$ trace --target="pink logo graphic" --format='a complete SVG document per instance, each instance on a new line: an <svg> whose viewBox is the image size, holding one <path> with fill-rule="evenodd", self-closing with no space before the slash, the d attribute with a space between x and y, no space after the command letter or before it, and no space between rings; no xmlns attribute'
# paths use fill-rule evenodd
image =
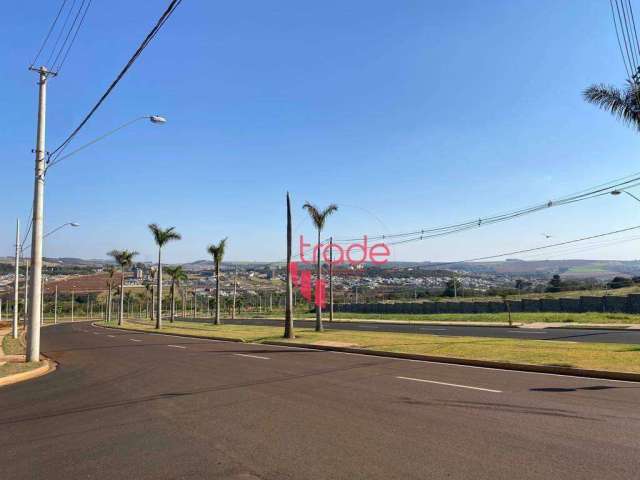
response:
<svg viewBox="0 0 640 480"><path fill-rule="evenodd" d="M300 240L300 255L301 263L305 264L316 265L318 260L318 255L321 255L321 260L334 266L347 264L351 266L357 266L369 262L375 265L387 264L390 253L389 247L384 243L377 243L369 247L366 234L363 238L363 243L352 243L345 248L335 243L317 244L313 245L312 259L305 258L304 251L313 244L305 242L302 234ZM299 286L302 297L323 309L326 305L326 283L324 279L316 280L312 287L311 270L303 270L299 272L298 266L299 262L291 261L289 270L294 288Z"/></svg>

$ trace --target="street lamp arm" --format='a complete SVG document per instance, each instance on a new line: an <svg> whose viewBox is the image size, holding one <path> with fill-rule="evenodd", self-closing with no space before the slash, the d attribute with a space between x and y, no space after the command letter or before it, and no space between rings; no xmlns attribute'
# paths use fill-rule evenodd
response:
<svg viewBox="0 0 640 480"><path fill-rule="evenodd" d="M47 165L45 172L50 168L64 160L78 153L88 147L96 143L141 120L148 119L155 124L160 124L165 122L164 118L156 115L145 115L133 119L106 133L65 155L61 157L56 158Z"/></svg>
<svg viewBox="0 0 640 480"><path fill-rule="evenodd" d="M625 193L631 197L635 200L639 202L640 202L640 198L639 198L633 194L626 190L624 190L624 194Z"/></svg>

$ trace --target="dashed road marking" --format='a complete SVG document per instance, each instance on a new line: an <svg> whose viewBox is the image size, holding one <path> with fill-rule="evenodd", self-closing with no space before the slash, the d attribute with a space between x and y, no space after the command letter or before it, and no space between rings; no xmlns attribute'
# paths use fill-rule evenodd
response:
<svg viewBox="0 0 640 480"><path fill-rule="evenodd" d="M111 338L115 338L115 336L113 335L106 335Z"/></svg>
<svg viewBox="0 0 640 480"><path fill-rule="evenodd" d="M142 342L142 340L136 339L129 339L130 341L137 342Z"/></svg>
<svg viewBox="0 0 640 480"><path fill-rule="evenodd" d="M478 387L456 384L448 383L430 380L407 377L398 376L395 378L400 379L414 381L419 382L436 384L446 386L461 388L476 390L494 393L502 393L502 391Z"/></svg>
<svg viewBox="0 0 640 480"><path fill-rule="evenodd" d="M174 348L186 349L187 347L182 346L178 345L172 345L170 344L166 346Z"/></svg>
<svg viewBox="0 0 640 480"><path fill-rule="evenodd" d="M262 359L266 360L271 358L268 357L258 356L259 355L241 354L237 353L233 355L239 356L258 359Z"/></svg>

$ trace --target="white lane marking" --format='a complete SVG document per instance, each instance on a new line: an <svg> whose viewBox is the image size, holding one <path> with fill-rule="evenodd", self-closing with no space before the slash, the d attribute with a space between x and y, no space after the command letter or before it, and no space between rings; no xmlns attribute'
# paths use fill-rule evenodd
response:
<svg viewBox="0 0 640 480"><path fill-rule="evenodd" d="M141 342L143 340L135 339L128 339L131 341L137 342Z"/></svg>
<svg viewBox="0 0 640 480"><path fill-rule="evenodd" d="M233 355L239 356L258 359L263 359L265 360L270 359L269 357L257 356L258 355L242 354L237 353Z"/></svg>
<svg viewBox="0 0 640 480"><path fill-rule="evenodd" d="M172 345L170 344L166 346L174 348L186 349L187 347L182 346L178 345Z"/></svg>
<svg viewBox="0 0 640 480"><path fill-rule="evenodd" d="M446 331L447 329L447 328L429 327L419 327L419 330L425 330L442 331Z"/></svg>
<svg viewBox="0 0 640 480"><path fill-rule="evenodd" d="M113 335L106 335L111 338L115 338L115 336Z"/></svg>
<svg viewBox="0 0 640 480"><path fill-rule="evenodd" d="M395 378L400 379L428 383L436 384L446 386L461 388L476 390L494 393L502 393L502 391L471 386L462 385L442 382L422 379L407 377L398 376Z"/></svg>
<svg viewBox="0 0 640 480"><path fill-rule="evenodd" d="M549 332L528 331L516 330L508 330L509 333L531 334L544 334Z"/></svg>

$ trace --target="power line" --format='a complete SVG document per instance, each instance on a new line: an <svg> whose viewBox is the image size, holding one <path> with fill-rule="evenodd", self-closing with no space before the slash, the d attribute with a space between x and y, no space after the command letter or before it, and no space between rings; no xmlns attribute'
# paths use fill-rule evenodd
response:
<svg viewBox="0 0 640 480"><path fill-rule="evenodd" d="M445 262L432 264L428 264L428 267L436 267L459 264L493 259L520 254L543 250L559 246L562 246L576 243L584 241L603 237L634 230L640 229L640 225L626 228L594 235L548 245L537 247L513 251L492 255L451 262Z"/></svg>
<svg viewBox="0 0 640 480"><path fill-rule="evenodd" d="M72 0L72 3L66 14L65 19L59 31L53 46L50 51L46 64L51 66L51 62L58 48L58 45L66 29L69 20L76 4L76 0Z"/></svg>
<svg viewBox="0 0 640 480"><path fill-rule="evenodd" d="M45 37L39 49L29 67L33 67L37 61L44 48L47 43L64 8L68 0L63 0L59 9Z"/></svg>
<svg viewBox="0 0 640 480"><path fill-rule="evenodd" d="M106 99L124 76L143 51L153 39L169 17L171 16L177 7L181 4L182 0L172 0L167 8L132 56L127 63L97 102L72 133L54 150L51 153L48 161L55 160L64 150L72 140L85 125Z"/></svg>
<svg viewBox="0 0 640 480"><path fill-rule="evenodd" d="M86 4L86 8L83 9L86 0L83 0L77 12L72 25L68 32L64 42L55 58L52 68L56 73L59 73L68 56L71 49L84 22L87 13L93 0L89 0ZM69 37L74 28L79 17L80 19L67 48L63 56L62 53ZM58 59L62 54L62 59L58 65L56 66ZM82 17L79 16L82 12Z"/></svg>
<svg viewBox="0 0 640 480"><path fill-rule="evenodd" d="M613 190L633 188L640 185L640 172L595 186L567 196L523 208L459 223L393 234L373 235L366 235L371 240L395 240L389 244L399 244L447 235L492 224L510 220L553 207L570 204L610 194ZM334 239L334 243L341 244L361 240L362 236L355 238Z"/></svg>

